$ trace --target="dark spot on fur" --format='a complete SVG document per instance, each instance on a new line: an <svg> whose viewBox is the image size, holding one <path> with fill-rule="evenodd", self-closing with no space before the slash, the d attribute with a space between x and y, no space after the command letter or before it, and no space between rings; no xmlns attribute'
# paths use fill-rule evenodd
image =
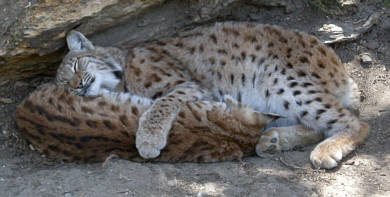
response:
<svg viewBox="0 0 390 197"><path fill-rule="evenodd" d="M318 44L318 41L314 38L313 37L310 41L311 44L314 45Z"/></svg>
<svg viewBox="0 0 390 197"><path fill-rule="evenodd" d="M128 126L129 126L128 122L129 124L128 117L125 115L121 115L119 118L119 119L123 125Z"/></svg>
<svg viewBox="0 0 390 197"><path fill-rule="evenodd" d="M217 44L217 38L215 34L212 34L209 36L213 43L216 44Z"/></svg>
<svg viewBox="0 0 390 197"><path fill-rule="evenodd" d="M314 100L318 102L322 102L322 99L320 97L316 97Z"/></svg>
<svg viewBox="0 0 390 197"><path fill-rule="evenodd" d="M88 126L91 128L97 128L97 122L92 120L86 120L87 127Z"/></svg>
<svg viewBox="0 0 390 197"><path fill-rule="evenodd" d="M190 54L194 54L195 50L195 47L191 47L189 48L188 49L188 50Z"/></svg>
<svg viewBox="0 0 390 197"><path fill-rule="evenodd" d="M290 103L288 101L284 101L284 107L287 111L289 108Z"/></svg>
<svg viewBox="0 0 390 197"><path fill-rule="evenodd" d="M232 74L230 74L230 78L232 86L234 83L234 75Z"/></svg>
<svg viewBox="0 0 390 197"><path fill-rule="evenodd" d="M158 92L152 96L152 98L153 100L158 98L162 96L163 94L163 92L159 91L161 92Z"/></svg>
<svg viewBox="0 0 390 197"><path fill-rule="evenodd" d="M106 120L104 120L103 123L105 126L107 128L112 130L115 129L115 125L113 125L110 121Z"/></svg>
<svg viewBox="0 0 390 197"><path fill-rule="evenodd" d="M182 112L179 112L178 116L179 114L179 117L184 118L186 117L184 112L180 111Z"/></svg>
<svg viewBox="0 0 390 197"><path fill-rule="evenodd" d="M334 119L327 122L328 125L333 124L337 122L337 119Z"/></svg>
<svg viewBox="0 0 390 197"><path fill-rule="evenodd" d="M266 97L269 97L270 95L269 91L270 90L266 89L265 94Z"/></svg>
<svg viewBox="0 0 390 197"><path fill-rule="evenodd" d="M183 47L183 43L181 42L177 42L174 46L181 48Z"/></svg>
<svg viewBox="0 0 390 197"><path fill-rule="evenodd" d="M318 79L322 79L321 78L317 73L313 72L311 75L316 78Z"/></svg>
<svg viewBox="0 0 390 197"><path fill-rule="evenodd" d="M301 63L309 63L309 61L307 57L303 56L302 55L299 59Z"/></svg>
<svg viewBox="0 0 390 197"><path fill-rule="evenodd" d="M256 73L254 73L252 79L252 83L254 89L255 86L256 78L256 76L257 78Z"/></svg>
<svg viewBox="0 0 390 197"><path fill-rule="evenodd" d="M305 71L301 70L300 69L297 73L299 77L305 77L307 75Z"/></svg>
<svg viewBox="0 0 390 197"><path fill-rule="evenodd" d="M217 71L217 76L220 81L222 78L222 77L221 73Z"/></svg>
<svg viewBox="0 0 390 197"><path fill-rule="evenodd" d="M214 57L209 57L211 58L208 58L209 63L212 65L214 65L216 61Z"/></svg>
<svg viewBox="0 0 390 197"><path fill-rule="evenodd" d="M256 59L256 55L252 54L248 57L250 57L252 63L255 62Z"/></svg>
<svg viewBox="0 0 390 197"><path fill-rule="evenodd" d="M305 84L304 82L302 86L306 88L306 87L313 86L313 84L308 82L305 82Z"/></svg>
<svg viewBox="0 0 390 197"><path fill-rule="evenodd" d="M92 114L95 112L93 110L87 107L83 106L84 107L81 107L82 112Z"/></svg>
<svg viewBox="0 0 390 197"><path fill-rule="evenodd" d="M246 79L246 75L243 73L242 72L241 79L242 85L245 86Z"/></svg>
<svg viewBox="0 0 390 197"><path fill-rule="evenodd" d="M284 93L284 89L279 89L277 93L279 95Z"/></svg>
<svg viewBox="0 0 390 197"><path fill-rule="evenodd" d="M102 107L103 106L107 105L108 104L104 101L100 101L99 100L98 105Z"/></svg>
<svg viewBox="0 0 390 197"><path fill-rule="evenodd" d="M149 81L145 83L144 86L146 88L147 88L151 87L152 83Z"/></svg>
<svg viewBox="0 0 390 197"><path fill-rule="evenodd" d="M323 109L320 109L316 111L317 116L323 114L321 113L325 113L327 111Z"/></svg>
<svg viewBox="0 0 390 197"><path fill-rule="evenodd" d="M118 112L120 109L120 107L115 105L111 105L111 110L114 112Z"/></svg>
<svg viewBox="0 0 390 197"><path fill-rule="evenodd" d="M320 53L325 56L327 56L327 54L324 48L323 47L319 47L317 48Z"/></svg>
<svg viewBox="0 0 390 197"><path fill-rule="evenodd" d="M287 74L286 73L286 70L287 69L283 68L280 73L283 75Z"/></svg>
<svg viewBox="0 0 390 197"><path fill-rule="evenodd" d="M243 51L242 50L241 55L242 60L245 60L246 58L246 53L247 52Z"/></svg>
<svg viewBox="0 0 390 197"><path fill-rule="evenodd" d="M220 60L220 64L221 66L225 66L226 65L226 61L224 60Z"/></svg>
<svg viewBox="0 0 390 197"><path fill-rule="evenodd" d="M300 95L301 93L301 91L297 90L296 89L293 93L294 96Z"/></svg>
<svg viewBox="0 0 390 197"><path fill-rule="evenodd" d="M313 102L313 100L309 100L305 102L305 104L309 104Z"/></svg>
<svg viewBox="0 0 390 197"><path fill-rule="evenodd" d="M227 55L227 51L224 49L219 49L216 51L220 54Z"/></svg>
<svg viewBox="0 0 390 197"><path fill-rule="evenodd" d="M136 116L140 115L139 114L138 108L134 106L132 106L131 109L132 114L134 114Z"/></svg>
<svg viewBox="0 0 390 197"><path fill-rule="evenodd" d="M288 85L290 86L288 87L293 88L299 84L297 82L293 82Z"/></svg>
<svg viewBox="0 0 390 197"><path fill-rule="evenodd" d="M278 82L278 78L275 78L273 82L273 83L275 86Z"/></svg>
<svg viewBox="0 0 390 197"><path fill-rule="evenodd" d="M204 50L204 46L201 44L199 47L199 52L201 52L201 54Z"/></svg>

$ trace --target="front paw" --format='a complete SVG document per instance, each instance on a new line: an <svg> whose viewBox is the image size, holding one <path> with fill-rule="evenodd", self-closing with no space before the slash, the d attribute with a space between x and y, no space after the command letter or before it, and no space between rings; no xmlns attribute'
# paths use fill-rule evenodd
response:
<svg viewBox="0 0 390 197"><path fill-rule="evenodd" d="M350 145L349 147L348 143L339 142L336 140L332 139L328 139L317 145L313 151L311 152L310 157L311 162L316 169L320 168L331 169L337 166L339 161L345 156L343 153L347 153L354 149Z"/></svg>
<svg viewBox="0 0 390 197"><path fill-rule="evenodd" d="M158 157L160 155L160 151L166 146L166 141L167 141L166 137L162 134L161 128L156 128L140 127L137 132L136 135L136 147L141 157L146 159L150 159Z"/></svg>
<svg viewBox="0 0 390 197"><path fill-rule="evenodd" d="M261 135L258 143L256 146L256 154L260 157L265 157L270 155L268 154L274 154L280 152L282 148L280 142L279 134L277 130L277 128L271 128L263 134Z"/></svg>
<svg viewBox="0 0 390 197"><path fill-rule="evenodd" d="M160 151L166 146L167 142L168 135L174 121L177 115L179 108L174 105L170 105L158 102L156 102L150 109L143 114L139 120L139 124L138 129L136 135L136 147L141 157L146 159L150 159L155 158L160 155Z"/></svg>

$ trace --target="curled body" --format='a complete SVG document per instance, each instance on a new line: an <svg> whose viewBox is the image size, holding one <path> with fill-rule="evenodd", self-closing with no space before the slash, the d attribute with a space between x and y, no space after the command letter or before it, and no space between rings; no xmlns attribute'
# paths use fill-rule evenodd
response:
<svg viewBox="0 0 390 197"><path fill-rule="evenodd" d="M105 82L97 83L92 80L82 86L86 96L95 94L89 87L97 87L109 89L119 88L132 94L140 95L154 100L152 106L141 115L136 134L136 147L143 158L156 158L167 144L170 129L179 112L182 103L205 99L220 101L227 95L263 113L275 113L284 116L273 124L276 128L271 132L282 132L295 130L313 130L323 134L326 138L311 152L310 159L315 168L335 168L338 162L364 141L369 134L369 126L360 120L347 109L359 104L359 92L356 84L348 74L342 62L333 50L323 44L315 37L296 31L274 26L243 22L225 22L198 28L182 33L175 37L162 39L130 47L108 48L94 46L81 33L73 32L68 35L68 45L72 52L65 57L73 60L62 62L57 75L57 82L72 90L81 89L70 85L72 80L68 76L75 77L77 72L71 71L69 75L60 74L64 70L75 67L77 61L83 56L102 58L106 67L114 67L109 64L120 65L122 75L114 75L112 70L106 72L108 76L117 77L105 86ZM84 63L84 68L94 67L94 60ZM281 144L278 137L289 135L279 134L273 142ZM258 146L257 153L265 152L270 148L264 149ZM280 146L275 146L277 151L281 151ZM93 76L94 71L88 71ZM105 50L104 56L100 55Z"/></svg>

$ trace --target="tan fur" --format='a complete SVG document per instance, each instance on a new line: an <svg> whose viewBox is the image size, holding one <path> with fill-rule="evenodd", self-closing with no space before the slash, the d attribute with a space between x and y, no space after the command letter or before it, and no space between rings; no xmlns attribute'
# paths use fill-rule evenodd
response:
<svg viewBox="0 0 390 197"><path fill-rule="evenodd" d="M104 161L110 154L116 154L122 158L137 161L146 161L137 152L135 145L135 134L139 118L152 104L151 100L135 96L123 96L126 94L114 93L96 97L81 97L71 94L63 88L50 84L46 84L36 90L17 107L15 116L18 127L26 139L40 152L51 158L55 158L65 161L92 162ZM227 98L228 105L218 102L199 101L183 103L173 124L167 145L159 157L151 161L178 162L210 162L240 160L243 156L252 155L262 130L275 116L261 114L244 105L240 105L231 99Z"/></svg>
<svg viewBox="0 0 390 197"><path fill-rule="evenodd" d="M164 147L168 139L170 128L177 114L179 106L186 102L209 98L220 101L226 95L230 95L238 101L264 113L275 113L286 117L276 121L275 126L295 126L301 124L318 132L323 132L326 139L317 146L311 154L310 159L315 167L328 168L334 168L340 160L362 143L369 133L369 126L361 121L345 108L359 104L359 94L356 83L350 78L343 64L334 51L323 44L316 38L307 34L274 26L240 22L225 22L185 32L176 37L147 43L143 43L137 46L123 47L114 59L123 67L124 75L125 89L134 94L156 99L155 103L141 116L139 126L137 130L136 145L143 158L155 158ZM94 49L83 53L95 54ZM122 64L124 58L126 63Z"/></svg>

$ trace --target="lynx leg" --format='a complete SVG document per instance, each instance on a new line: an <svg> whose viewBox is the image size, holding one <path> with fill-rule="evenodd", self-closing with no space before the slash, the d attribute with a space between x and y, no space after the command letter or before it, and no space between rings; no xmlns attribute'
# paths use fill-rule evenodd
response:
<svg viewBox="0 0 390 197"><path fill-rule="evenodd" d="M317 168L325 168L330 169L336 167L338 162L344 157L352 151L368 137L369 133L369 125L358 120L358 118L342 106L340 102L335 99L332 95L320 93L315 95L312 99L305 101L305 105L297 107L296 110L300 112L299 120L305 125L318 131L324 131L326 139L316 146L310 155L310 159L313 165Z"/></svg>
<svg viewBox="0 0 390 197"><path fill-rule="evenodd" d="M256 146L256 152L258 156L262 156L266 153L273 153L283 151L290 150L298 146L305 146L313 144L320 142L324 138L323 133L314 130L306 127L302 125L297 125L295 126L270 128L263 133L260 137L258 144Z"/></svg>
<svg viewBox="0 0 390 197"><path fill-rule="evenodd" d="M136 135L136 146L141 157L147 159L151 159L156 157L160 155L160 151L166 146L167 142L168 135L174 121L180 109L178 105L182 102L199 100L204 96L204 92L201 90L197 84L191 82L187 82L176 87L172 92L167 95L156 100L154 104L145 112L142 115L139 120L138 129Z"/></svg>
<svg viewBox="0 0 390 197"><path fill-rule="evenodd" d="M368 123L360 122L359 126L355 126L353 129L349 128L342 132L337 133L318 144L316 148L311 152L310 159L313 165L318 168L320 167L329 169L333 168L337 166L337 162L339 161L348 154L352 151L359 145L363 143L363 142L369 134L370 129Z"/></svg>

